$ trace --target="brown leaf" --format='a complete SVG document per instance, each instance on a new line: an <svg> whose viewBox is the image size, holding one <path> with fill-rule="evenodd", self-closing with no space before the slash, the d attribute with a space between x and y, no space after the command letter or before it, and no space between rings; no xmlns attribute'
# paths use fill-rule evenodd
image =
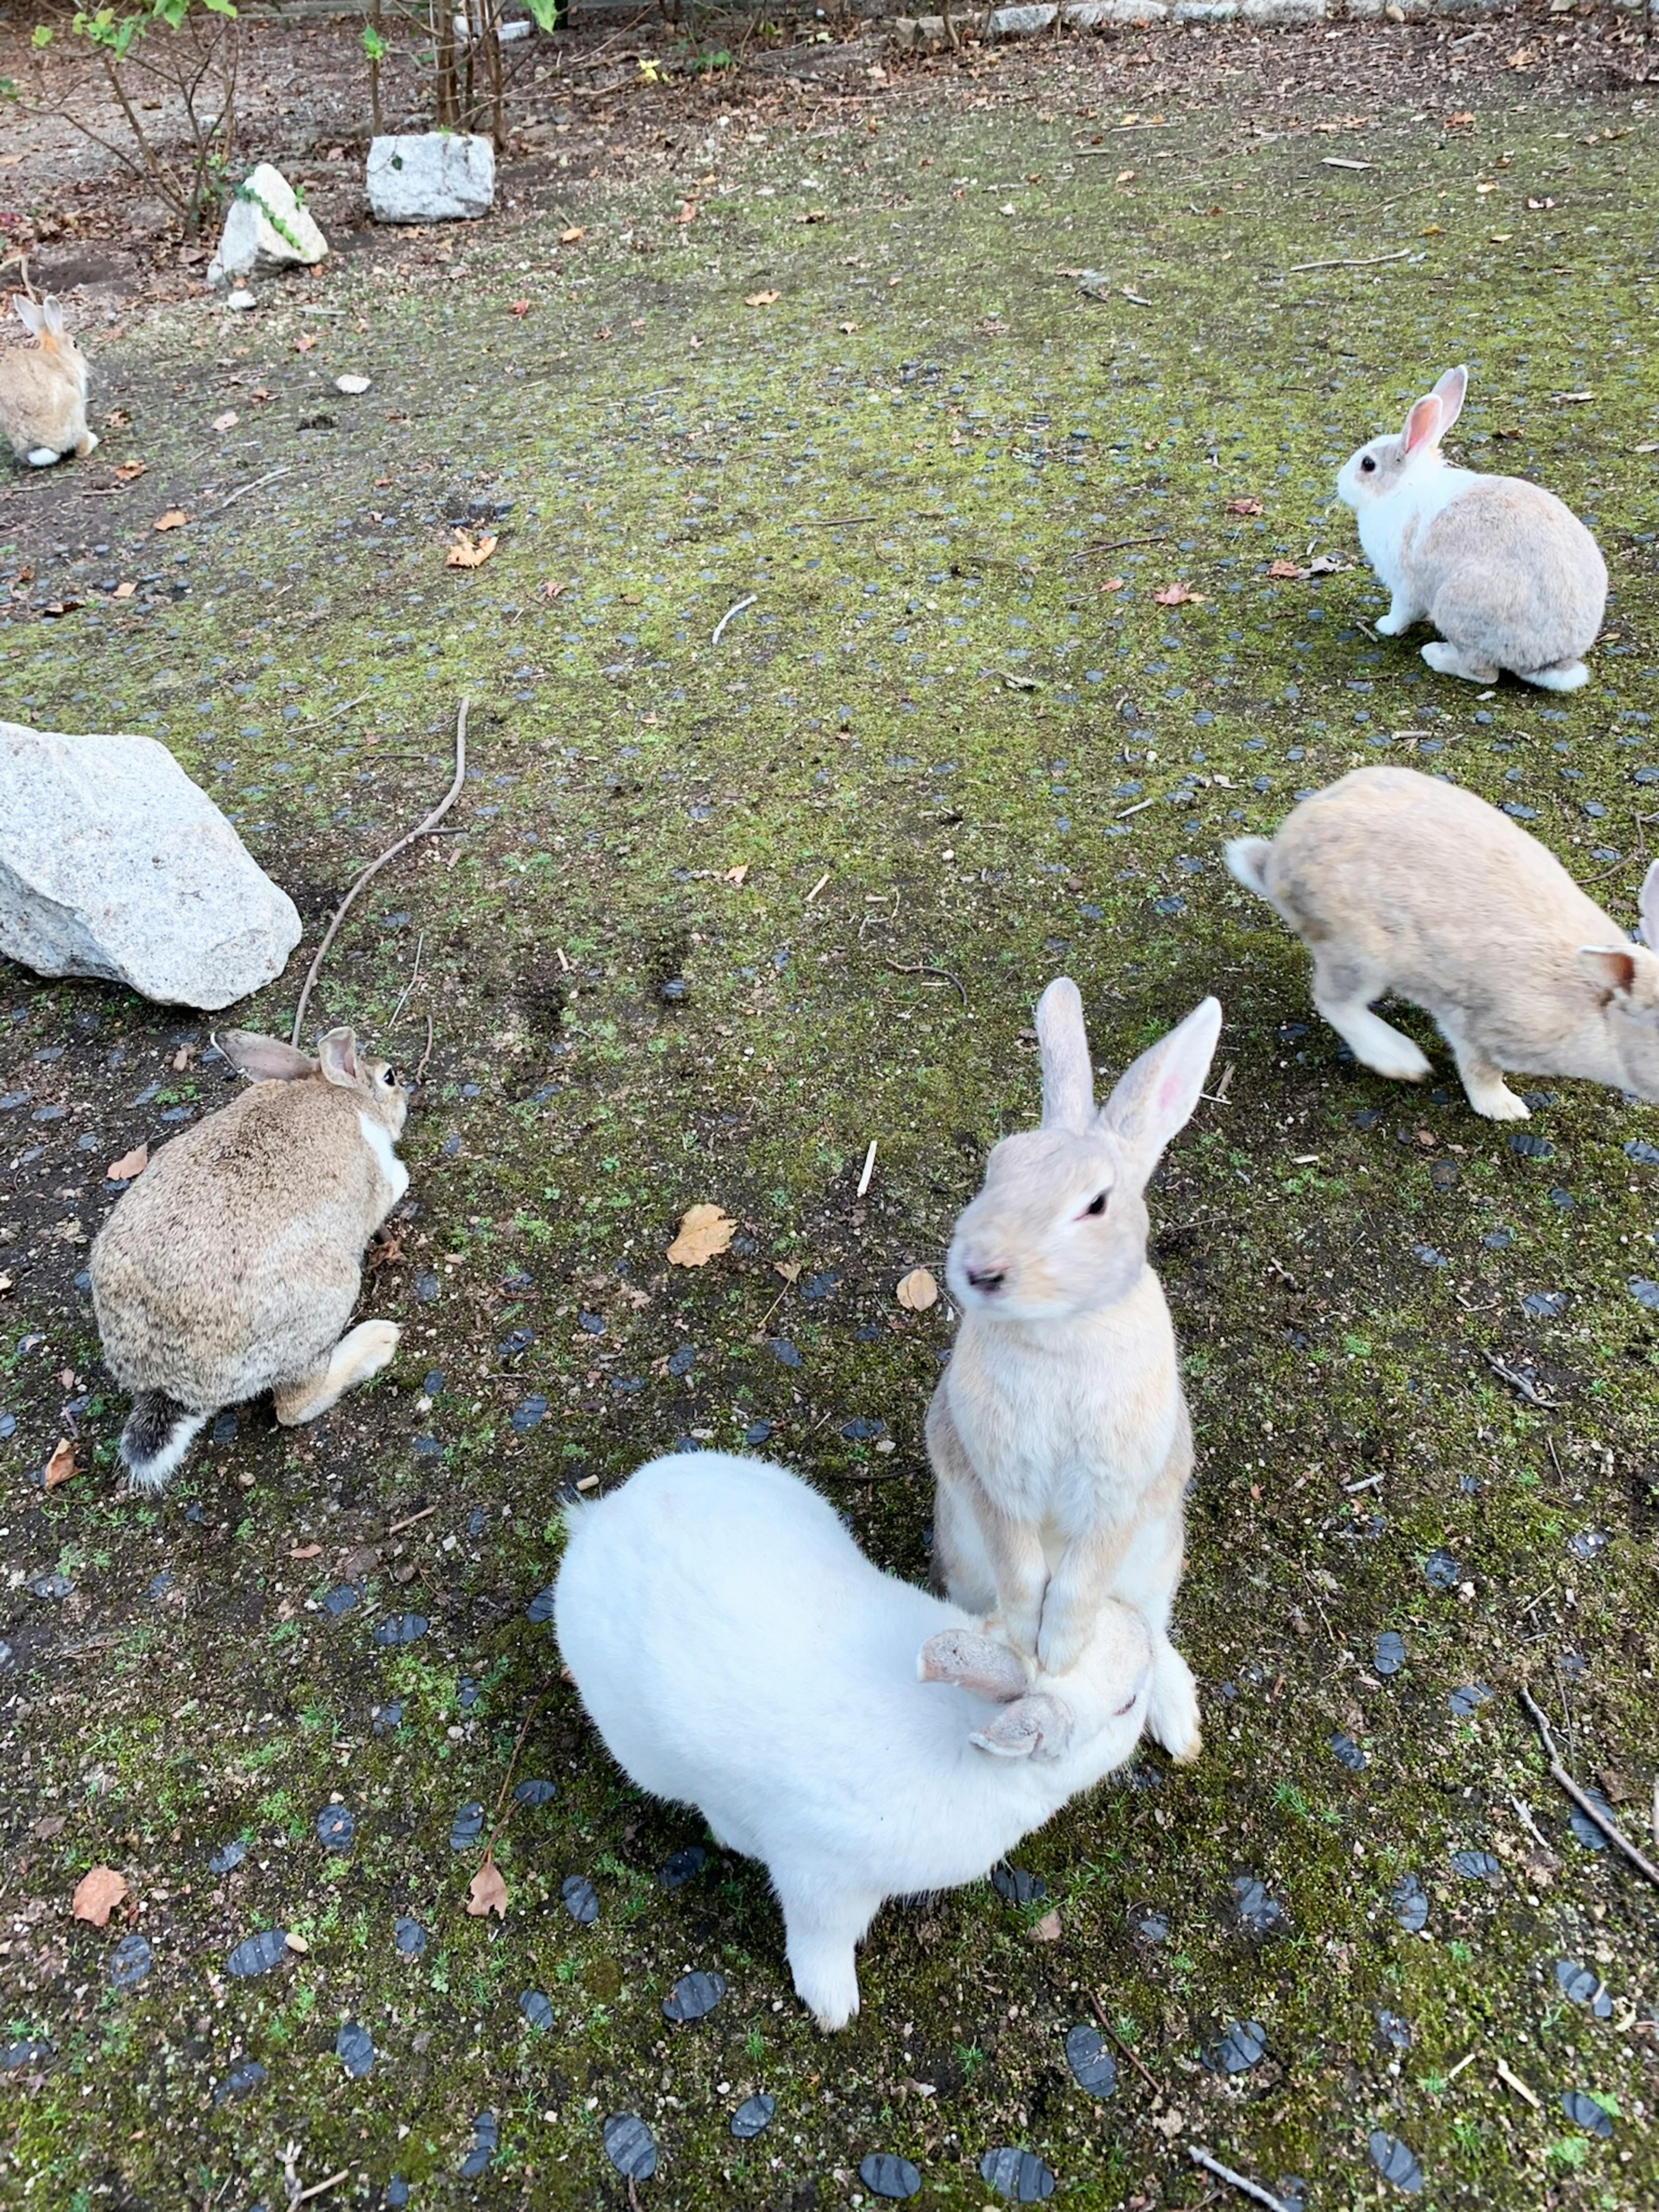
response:
<svg viewBox="0 0 1659 2212"><path fill-rule="evenodd" d="M155 520L153 526L155 532L163 532L187 525L190 519L185 512L175 508L166 512Z"/></svg>
<svg viewBox="0 0 1659 2212"><path fill-rule="evenodd" d="M507 1886L488 1848L483 1863L470 1881L466 1912L472 1917L486 1917L492 1911L504 1921L508 1902Z"/></svg>
<svg viewBox="0 0 1659 2212"><path fill-rule="evenodd" d="M532 302L527 298L515 301L509 304L508 313L514 317L521 319L528 315Z"/></svg>
<svg viewBox="0 0 1659 2212"><path fill-rule="evenodd" d="M573 587L576 579L560 580L547 580L541 587L542 595L550 601L556 601L568 590Z"/></svg>
<svg viewBox="0 0 1659 2212"><path fill-rule="evenodd" d="M1184 583L1176 581L1153 594L1154 603L1163 606L1174 606L1192 603L1202 603L1200 595L1196 594Z"/></svg>
<svg viewBox="0 0 1659 2212"><path fill-rule="evenodd" d="M1301 571L1297 562L1284 559L1277 559L1268 565L1267 574L1271 578L1280 580L1295 580L1300 576Z"/></svg>
<svg viewBox="0 0 1659 2212"><path fill-rule="evenodd" d="M118 465L114 471L116 481L124 483L133 481L146 472L147 465L139 459Z"/></svg>
<svg viewBox="0 0 1659 2212"><path fill-rule="evenodd" d="M1112 576L1104 580L1101 586L1102 591L1108 593L1115 593L1125 589L1126 580L1121 576Z"/></svg>
<svg viewBox="0 0 1659 2212"><path fill-rule="evenodd" d="M729 1249L738 1225L715 1204L699 1204L690 1208L682 1218L678 1234L665 1254L671 1264L690 1268L703 1267L708 1261Z"/></svg>
<svg viewBox="0 0 1659 2212"><path fill-rule="evenodd" d="M124 580L117 584L112 596L114 599L120 600L129 599L134 596L137 588L136 581L131 580Z"/></svg>
<svg viewBox="0 0 1659 2212"><path fill-rule="evenodd" d="M67 1824L67 1816L63 1814L46 1814L36 1820L32 1825L29 1832L32 1837L41 1841L52 1840L61 1832Z"/></svg>
<svg viewBox="0 0 1659 2212"><path fill-rule="evenodd" d="M749 864L738 864L724 872L721 877L723 882L735 885L742 885L749 872Z"/></svg>
<svg viewBox="0 0 1659 2212"><path fill-rule="evenodd" d="M1058 1910L1051 1910L1039 1919L1030 1930L1032 1940L1043 1943L1050 1943L1059 1941L1062 1934L1061 1915Z"/></svg>
<svg viewBox="0 0 1659 2212"><path fill-rule="evenodd" d="M228 410L213 418L211 427L216 432L224 432L235 426L240 419L235 411Z"/></svg>
<svg viewBox="0 0 1659 2212"><path fill-rule="evenodd" d="M775 303L781 295L777 290L763 290L745 296L744 304L751 307L766 307Z"/></svg>
<svg viewBox="0 0 1659 2212"><path fill-rule="evenodd" d="M295 349L302 354L307 353L316 348L318 342L317 337L309 334L302 333L295 340Z"/></svg>
<svg viewBox="0 0 1659 2212"><path fill-rule="evenodd" d="M122 1875L109 1868L98 1864L83 1875L72 1895L71 1909L74 1917L100 1929L106 1927L114 1909L127 1896L127 1885Z"/></svg>
<svg viewBox="0 0 1659 2212"><path fill-rule="evenodd" d="M474 540L469 532L457 527L453 532L453 542L446 553L446 566L470 569L480 567L491 557L496 547L497 540L494 536L484 536Z"/></svg>
<svg viewBox="0 0 1659 2212"><path fill-rule="evenodd" d="M106 1170L106 1178L114 1181L131 1180L140 1175L147 1165L149 1158L147 1143L142 1141L137 1147L111 1163Z"/></svg>
<svg viewBox="0 0 1659 2212"><path fill-rule="evenodd" d="M1261 499L1250 495L1229 500L1226 511L1236 515L1249 517L1261 516L1264 512L1264 504Z"/></svg>
<svg viewBox="0 0 1659 2212"><path fill-rule="evenodd" d="M699 211L697 203L687 198L682 204L678 212L672 219L676 225L687 226L695 220Z"/></svg>
<svg viewBox="0 0 1659 2212"><path fill-rule="evenodd" d="M937 1282L932 1273L925 1267L918 1267L906 1274L897 1284L896 1293L898 1303L908 1311L925 1312L935 1304L939 1295Z"/></svg>
<svg viewBox="0 0 1659 2212"><path fill-rule="evenodd" d="M67 1438L60 1438L45 1468L42 1486L48 1491L71 1479L78 1471L73 1443Z"/></svg>
<svg viewBox="0 0 1659 2212"><path fill-rule="evenodd" d="M301 1547L291 1548L289 1555L291 1560L304 1561L320 1556L322 1549L320 1545L313 1542Z"/></svg>
<svg viewBox="0 0 1659 2212"><path fill-rule="evenodd" d="M569 244L580 241L586 235L582 227L572 226L562 229L560 234L560 243Z"/></svg>
<svg viewBox="0 0 1659 2212"><path fill-rule="evenodd" d="M782 1279L792 1285L798 1280L802 1272L802 1263L799 1261L778 1261L774 1263L774 1268Z"/></svg>

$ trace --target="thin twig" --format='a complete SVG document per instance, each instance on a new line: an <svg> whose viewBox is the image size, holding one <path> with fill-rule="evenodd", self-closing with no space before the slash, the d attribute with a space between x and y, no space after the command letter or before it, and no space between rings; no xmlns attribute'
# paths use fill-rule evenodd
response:
<svg viewBox="0 0 1659 2212"><path fill-rule="evenodd" d="M870 1140L855 1195L861 1200L866 1194L872 1179L878 1151L878 1139L872 1137Z"/></svg>
<svg viewBox="0 0 1659 2212"><path fill-rule="evenodd" d="M1530 1379L1523 1374L1510 1368L1492 1353L1482 1349L1481 1356L1492 1370L1515 1389L1528 1403L1547 1410L1560 1410L1559 1402L1543 1397Z"/></svg>
<svg viewBox="0 0 1659 2212"><path fill-rule="evenodd" d="M216 507L207 510L198 520L202 521L216 516L243 495L266 484L288 473L291 473L295 465L284 465L239 488Z"/></svg>
<svg viewBox="0 0 1659 2212"><path fill-rule="evenodd" d="M417 949L412 974L399 999L387 1025L388 1031L394 1031L404 1005L419 979L424 935L423 930L417 938Z"/></svg>
<svg viewBox="0 0 1659 2212"><path fill-rule="evenodd" d="M1547 1755L1551 1776L1579 1808L1651 1882L1659 1887L1659 1870L1620 1830L1615 1822L1590 1799L1563 1765L1547 1717L1523 1684L1517 1691L1520 1701L1538 1730Z"/></svg>
<svg viewBox="0 0 1659 2212"><path fill-rule="evenodd" d="M1093 553L1105 554L1132 547L1159 542L1169 534L1164 530L1156 532L1109 542L1091 541L1087 550Z"/></svg>
<svg viewBox="0 0 1659 2212"><path fill-rule="evenodd" d="M365 693L331 709L325 714L312 719L301 726L308 730L323 726L365 702L371 695Z"/></svg>
<svg viewBox="0 0 1659 2212"><path fill-rule="evenodd" d="M738 613L756 603L758 595L751 593L732 606L721 618L713 632L710 644L717 644L730 621Z"/></svg>
<svg viewBox="0 0 1659 2212"><path fill-rule="evenodd" d="M439 823L461 792L465 775L465 728L469 702L465 696L459 709L456 736L456 764L454 778L443 800L420 824L374 860L354 883L336 912L307 972L295 1018L291 1042L299 1047L307 1004L322 962L346 914L361 890L387 864Z"/></svg>
<svg viewBox="0 0 1659 2212"><path fill-rule="evenodd" d="M1127 2045L1111 2025L1103 2005L1097 1993L1090 1991L1091 2001L1103 2028L1159 2100L1164 2096L1163 2089L1131 2046Z"/></svg>
<svg viewBox="0 0 1659 2212"><path fill-rule="evenodd" d="M421 1060L416 1069L414 1080L417 1090L422 1081L433 1048L434 1032L432 1014L428 1012L426 1016L427 1024L427 1036L425 1048Z"/></svg>
<svg viewBox="0 0 1659 2212"><path fill-rule="evenodd" d="M343 2168L322 2180L304 2188L289 2201L295 2207L309 2199L317 2197L335 2188L349 2177L350 2168Z"/></svg>
<svg viewBox="0 0 1659 2212"><path fill-rule="evenodd" d="M964 987L954 974L934 966L926 964L907 965L887 958L884 963L889 969L899 974L933 976L951 984L957 990L964 1008L968 1004L968 995Z"/></svg>
<svg viewBox="0 0 1659 2212"><path fill-rule="evenodd" d="M388 1537L398 1534L436 1513L440 1509L437 1504L433 1504L391 1525L387 1531Z"/></svg>
<svg viewBox="0 0 1659 2212"><path fill-rule="evenodd" d="M532 1700L520 1727L492 1816L493 1825L485 1845L483 1863L489 1862L494 1843L505 1823L501 1811L526 1734L542 1701L539 1696Z"/></svg>
<svg viewBox="0 0 1659 2212"><path fill-rule="evenodd" d="M1281 273L1286 275L1333 268L1364 268L1408 258L1413 250L1409 247L1384 255L1361 258L1340 258L1319 260L1303 264L1296 264Z"/></svg>
<svg viewBox="0 0 1659 2212"><path fill-rule="evenodd" d="M1188 2144L1188 2155L1194 2163L1215 2177L1225 2182L1272 2212L1289 2212L1284 2200L1262 2186L1218 2160L1206 2148Z"/></svg>

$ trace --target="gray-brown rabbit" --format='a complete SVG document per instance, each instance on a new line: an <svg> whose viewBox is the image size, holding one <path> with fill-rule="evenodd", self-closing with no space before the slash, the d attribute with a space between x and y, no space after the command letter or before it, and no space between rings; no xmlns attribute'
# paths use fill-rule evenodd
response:
<svg viewBox="0 0 1659 2212"><path fill-rule="evenodd" d="M410 1095L387 1063L360 1055L353 1031L338 1028L323 1037L316 1060L284 1044L234 1030L219 1034L218 1046L252 1087L164 1146L121 1198L94 1243L91 1289L106 1364L136 1401L121 1437L120 1454L135 1488L159 1490L180 1464L198 1430L218 1409L273 1390L278 1421L291 1426L313 1419L391 1360L401 1332L390 1321L367 1320L342 1335L360 1292L363 1248L407 1188L409 1172L392 1149L406 1120Z"/></svg>

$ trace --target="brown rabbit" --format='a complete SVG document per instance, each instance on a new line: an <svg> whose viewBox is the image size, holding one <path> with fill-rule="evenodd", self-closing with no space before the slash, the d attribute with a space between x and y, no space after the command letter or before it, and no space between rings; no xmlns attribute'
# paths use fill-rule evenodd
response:
<svg viewBox="0 0 1659 2212"><path fill-rule="evenodd" d="M16 459L36 467L50 466L70 451L84 459L100 441L87 427L85 410L88 372L85 356L66 332L59 304L51 295L40 305L22 295L13 295L12 307L18 319L37 341L37 349L9 348L0 353L0 426Z"/></svg>
<svg viewBox="0 0 1659 2212"><path fill-rule="evenodd" d="M106 1364L136 1401L121 1437L120 1452L135 1488L159 1490L181 1462L195 1435L216 1410L272 1389L279 1423L294 1425L313 1419L390 1361L401 1333L390 1321L367 1320L342 1335L360 1291L363 1247L407 1188L409 1172L392 1149L406 1120L410 1095L388 1064L361 1056L353 1031L342 1027L324 1036L315 1061L287 1045L234 1030L220 1034L218 1046L253 1087L164 1146L114 1207L90 1255L93 1297Z"/></svg>

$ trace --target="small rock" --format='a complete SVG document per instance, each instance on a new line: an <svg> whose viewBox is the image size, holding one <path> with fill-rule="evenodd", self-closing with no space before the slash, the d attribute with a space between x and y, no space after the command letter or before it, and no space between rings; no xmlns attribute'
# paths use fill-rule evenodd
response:
<svg viewBox="0 0 1659 2212"><path fill-rule="evenodd" d="M371 387L371 379L359 374L343 374L335 379L335 389L347 396L357 396L368 392Z"/></svg>
<svg viewBox="0 0 1659 2212"><path fill-rule="evenodd" d="M490 140L481 136L445 131L373 138L366 175L371 210L378 222L415 222L477 217L489 213L495 198L495 150Z"/></svg>
<svg viewBox="0 0 1659 2212"><path fill-rule="evenodd" d="M0 720L0 951L43 976L81 975L122 983L155 1002L217 1011L280 975L301 933L294 903L254 863L228 821L155 739L134 735L64 735Z"/></svg>
<svg viewBox="0 0 1659 2212"><path fill-rule="evenodd" d="M225 304L228 308L234 312L243 313L254 309L258 303L254 294L244 289L239 289L228 294Z"/></svg>

